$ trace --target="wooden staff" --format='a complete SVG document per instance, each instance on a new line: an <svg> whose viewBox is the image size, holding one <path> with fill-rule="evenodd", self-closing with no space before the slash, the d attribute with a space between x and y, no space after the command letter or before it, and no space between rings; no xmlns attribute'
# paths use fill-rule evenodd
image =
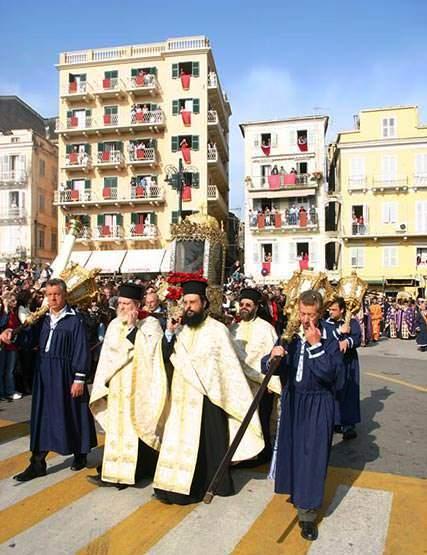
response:
<svg viewBox="0 0 427 555"><path fill-rule="evenodd" d="M218 486L222 480L225 472L229 465L245 433L254 414L258 407L262 397L267 388L269 381L279 367L282 357L276 356L270 362L269 369L254 398L230 446L224 456L209 485L203 500L205 504L210 504L214 496ZM281 340L278 346L284 346Z"/></svg>

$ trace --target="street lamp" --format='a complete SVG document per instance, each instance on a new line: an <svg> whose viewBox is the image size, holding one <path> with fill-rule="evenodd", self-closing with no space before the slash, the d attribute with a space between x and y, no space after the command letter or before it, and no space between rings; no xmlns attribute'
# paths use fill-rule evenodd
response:
<svg viewBox="0 0 427 555"><path fill-rule="evenodd" d="M165 167L165 173L166 175L165 182L169 184L172 188L176 190L178 194L178 223L182 222L182 197L183 189L185 184L184 177L184 173L191 173L196 173L197 170L191 166L187 166L184 172L184 168L182 158L179 158L178 170L174 165L169 165Z"/></svg>

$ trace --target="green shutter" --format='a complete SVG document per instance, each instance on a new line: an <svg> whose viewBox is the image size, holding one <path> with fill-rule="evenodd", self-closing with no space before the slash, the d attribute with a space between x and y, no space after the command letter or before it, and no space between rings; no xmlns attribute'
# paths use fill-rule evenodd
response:
<svg viewBox="0 0 427 555"><path fill-rule="evenodd" d="M73 180L67 180L66 183L67 188L70 189L73 187Z"/></svg>
<svg viewBox="0 0 427 555"><path fill-rule="evenodd" d="M157 148L157 139L151 139L151 147L155 149Z"/></svg>
<svg viewBox="0 0 427 555"><path fill-rule="evenodd" d="M80 81L82 82L86 82L86 74L81 74L80 77Z"/></svg>
<svg viewBox="0 0 427 555"><path fill-rule="evenodd" d="M135 213L131 213L131 224L137 224L138 215Z"/></svg>
<svg viewBox="0 0 427 555"><path fill-rule="evenodd" d="M193 113L196 114L200 113L200 100L198 98L194 98L196 99L193 99Z"/></svg>
<svg viewBox="0 0 427 555"><path fill-rule="evenodd" d="M116 221L118 226L123 226L123 215L121 214L117 214L116 217Z"/></svg>
<svg viewBox="0 0 427 555"><path fill-rule="evenodd" d="M178 211L172 211L171 214L171 223L173 224L177 224L178 222Z"/></svg>
<svg viewBox="0 0 427 555"><path fill-rule="evenodd" d="M131 69L131 77L136 77L138 73L138 70L136 69Z"/></svg>
<svg viewBox="0 0 427 555"><path fill-rule="evenodd" d="M67 118L69 118L73 117L73 111L67 111Z"/></svg>
<svg viewBox="0 0 427 555"><path fill-rule="evenodd" d="M72 151L72 145L68 144L66 146L66 154L70 154Z"/></svg>
<svg viewBox="0 0 427 555"><path fill-rule="evenodd" d="M88 215L82 215L81 217L81 221L82 225L86 227L90 227L90 216Z"/></svg>
<svg viewBox="0 0 427 555"><path fill-rule="evenodd" d="M91 109L87 109L89 110L86 110L86 117L90 117L91 115Z"/></svg>
<svg viewBox="0 0 427 555"><path fill-rule="evenodd" d="M178 115L179 113L179 100L173 100L172 103L172 115Z"/></svg>
<svg viewBox="0 0 427 555"><path fill-rule="evenodd" d="M150 67L149 69L148 67L148 72L153 75L157 76L157 68L155 67Z"/></svg>
<svg viewBox="0 0 427 555"><path fill-rule="evenodd" d="M85 180L85 188L86 190L91 188L91 181L89 180Z"/></svg>
<svg viewBox="0 0 427 555"><path fill-rule="evenodd" d="M192 150L194 151L199 150L199 136L192 136Z"/></svg>
<svg viewBox="0 0 427 555"><path fill-rule="evenodd" d="M195 77L199 77L200 73L199 66L199 62L193 62L192 65L192 76Z"/></svg>
<svg viewBox="0 0 427 555"><path fill-rule="evenodd" d="M151 224L156 225L157 225L157 214L155 213L150 213L150 220Z"/></svg>
<svg viewBox="0 0 427 555"><path fill-rule="evenodd" d="M174 63L176 64L172 64L172 78L174 79L178 78L179 73L178 64Z"/></svg>
<svg viewBox="0 0 427 555"><path fill-rule="evenodd" d="M195 188L199 188L200 184L200 175L198 172L192 174L192 187Z"/></svg>
<svg viewBox="0 0 427 555"><path fill-rule="evenodd" d="M97 225L99 226L103 226L105 221L105 215L101 214L98 214L97 217Z"/></svg>
<svg viewBox="0 0 427 555"><path fill-rule="evenodd" d="M179 137L177 136L172 136L171 139L171 146L172 152L177 152L179 148Z"/></svg>
<svg viewBox="0 0 427 555"><path fill-rule="evenodd" d="M123 152L123 142L118 142L117 145L117 150L120 150L118 151Z"/></svg>
<svg viewBox="0 0 427 555"><path fill-rule="evenodd" d="M98 143L98 152L103 152L104 150L104 143Z"/></svg>
<svg viewBox="0 0 427 555"><path fill-rule="evenodd" d="M90 144L86 144L84 145L85 149L85 152L88 154L90 154L91 150L91 146Z"/></svg>

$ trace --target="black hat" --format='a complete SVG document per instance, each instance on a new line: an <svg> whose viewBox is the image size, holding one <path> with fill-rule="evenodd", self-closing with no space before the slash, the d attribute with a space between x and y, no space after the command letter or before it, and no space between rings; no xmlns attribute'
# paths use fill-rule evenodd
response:
<svg viewBox="0 0 427 555"><path fill-rule="evenodd" d="M240 295L240 300L244 299L248 299L252 300L255 304L259 304L260 303L262 299L262 295L260 291L256 289L252 288L245 288L241 290Z"/></svg>
<svg viewBox="0 0 427 555"><path fill-rule="evenodd" d="M183 295L190 294L197 294L202 297L206 297L206 289L209 284L205 281L190 280L182 283Z"/></svg>
<svg viewBox="0 0 427 555"><path fill-rule="evenodd" d="M144 293L144 288L136 283L128 283L122 284L119 288L118 296L138 301L142 300Z"/></svg>

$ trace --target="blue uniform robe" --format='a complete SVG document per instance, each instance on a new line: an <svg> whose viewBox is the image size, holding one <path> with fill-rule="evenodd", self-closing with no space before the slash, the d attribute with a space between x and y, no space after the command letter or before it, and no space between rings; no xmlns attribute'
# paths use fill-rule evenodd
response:
<svg viewBox="0 0 427 555"><path fill-rule="evenodd" d="M335 385L340 368L340 358L337 352L337 342L328 334L327 329L320 324L322 335L321 344L312 347L298 336L286 347L287 354L282 360L277 372L286 383L282 393L275 474L275 492L289 494L294 505L302 509L318 509L322 503L334 425ZM262 372L267 372L269 354L262 359Z"/></svg>
<svg viewBox="0 0 427 555"><path fill-rule="evenodd" d="M39 346L35 366L32 402L30 445L31 452L54 451L63 455L88 453L97 443L94 421L88 406L89 396L86 384L82 396L73 399L70 392L74 380L84 382L89 369L89 350L87 332L81 318L74 310L67 306L65 315L57 324L51 335L50 344L46 350L50 333L50 315L46 316L26 333L19 338L19 342L27 346Z"/></svg>
<svg viewBox="0 0 427 555"><path fill-rule="evenodd" d="M337 387L336 398L336 414L335 421L336 425L351 426L361 422L360 405L360 368L357 350L361 343L361 329L359 323L356 319L351 319L350 324L350 333L344 334L339 332L339 328L344 322L343 320L335 321L331 318L326 321L326 325L331 327L332 333L337 342L344 340L348 341L349 347L345 353L341 353L343 371L340 382Z"/></svg>

